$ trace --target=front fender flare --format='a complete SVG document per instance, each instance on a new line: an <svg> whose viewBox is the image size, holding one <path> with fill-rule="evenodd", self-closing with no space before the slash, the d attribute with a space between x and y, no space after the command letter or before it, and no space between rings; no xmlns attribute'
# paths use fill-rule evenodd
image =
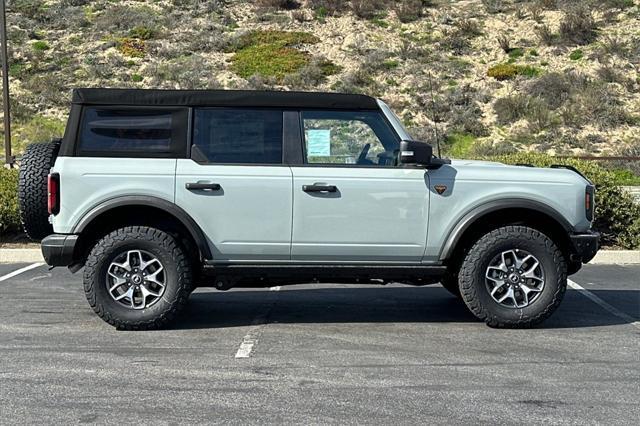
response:
<svg viewBox="0 0 640 426"><path fill-rule="evenodd" d="M475 207L465 214L456 224L450 232L442 249L439 257L441 261L449 259L453 253L458 243L464 234L477 220L490 213L501 210L517 208L532 210L547 215L558 223L568 232L573 232L573 227L562 214L547 205L537 201L526 199L511 198L490 201Z"/></svg>

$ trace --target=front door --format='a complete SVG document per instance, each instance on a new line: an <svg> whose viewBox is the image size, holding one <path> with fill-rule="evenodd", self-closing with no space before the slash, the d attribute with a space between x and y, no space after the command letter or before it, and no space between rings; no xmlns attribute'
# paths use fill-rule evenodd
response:
<svg viewBox="0 0 640 426"><path fill-rule="evenodd" d="M344 262L420 262L424 253L427 233L429 200L428 175L424 169L406 168L397 165L399 139L380 112L305 111L301 114L304 130L304 165L292 167L293 177L293 206L292 259L298 261Z"/></svg>
<svg viewBox="0 0 640 426"><path fill-rule="evenodd" d="M290 168L283 164L282 122L283 112L275 110L214 108L195 108L194 113L191 159L178 159L176 174L176 203L192 216L206 235L216 263L233 261L256 262L275 260L288 261L290 257L292 202L292 174Z"/></svg>

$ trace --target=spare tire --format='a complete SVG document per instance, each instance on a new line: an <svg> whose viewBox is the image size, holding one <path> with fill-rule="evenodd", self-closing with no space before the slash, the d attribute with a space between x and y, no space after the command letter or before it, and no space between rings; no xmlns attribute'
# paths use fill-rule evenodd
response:
<svg viewBox="0 0 640 426"><path fill-rule="evenodd" d="M27 148L20 163L18 193L21 219L24 230L31 239L40 240L53 233L53 226L49 223L47 178L58 154L60 143L59 139L46 143L31 144Z"/></svg>

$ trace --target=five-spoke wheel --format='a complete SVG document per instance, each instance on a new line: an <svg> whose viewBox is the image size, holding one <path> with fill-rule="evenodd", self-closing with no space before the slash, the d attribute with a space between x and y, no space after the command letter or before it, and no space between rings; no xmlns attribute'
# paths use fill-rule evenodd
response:
<svg viewBox="0 0 640 426"><path fill-rule="evenodd" d="M163 295L166 284L166 277L162 263L151 253L141 250L129 250L117 256L109 266L107 273L106 281L109 293L114 300L133 309L143 309L156 303Z"/></svg>
<svg viewBox="0 0 640 426"><path fill-rule="evenodd" d="M545 282L544 277L544 271L539 260L535 256L524 250L514 249L504 251L493 258L486 270L485 279L485 284L493 300L502 305L512 308L524 308L534 302L544 289Z"/></svg>

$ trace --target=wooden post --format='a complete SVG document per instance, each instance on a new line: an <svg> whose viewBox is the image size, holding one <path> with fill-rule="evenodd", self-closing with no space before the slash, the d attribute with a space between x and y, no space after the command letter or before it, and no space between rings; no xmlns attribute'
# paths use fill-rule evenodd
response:
<svg viewBox="0 0 640 426"><path fill-rule="evenodd" d="M5 158L5 166L11 168L14 164L14 158L11 151L11 137L10 114L9 91L8 59L7 46L7 32L6 23L5 0L0 0L0 35L2 68L3 84L3 100L4 122L4 136Z"/></svg>

